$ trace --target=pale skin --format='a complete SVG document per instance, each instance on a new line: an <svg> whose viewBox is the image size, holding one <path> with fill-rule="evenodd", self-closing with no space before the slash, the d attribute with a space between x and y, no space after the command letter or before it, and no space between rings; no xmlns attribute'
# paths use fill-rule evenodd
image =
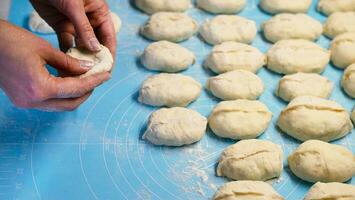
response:
<svg viewBox="0 0 355 200"><path fill-rule="evenodd" d="M109 12L108 6L104 0L31 0L32 4L37 11L47 22L56 31L61 50L56 49L46 41L19 27L12 25L6 21L0 20L0 86L14 104L19 107L26 108L33 108L48 111L68 111L76 109L79 106L87 99L95 88L110 79L110 73L107 72L94 75L84 78L78 78L77 76L86 72L93 66L93 63L78 60L66 55L64 52L74 45L74 39L76 46L90 51L95 52L100 50L100 43L109 48L112 54L115 55L116 43L116 36ZM57 69L61 77L56 77L50 74L44 64L47 64Z"/></svg>

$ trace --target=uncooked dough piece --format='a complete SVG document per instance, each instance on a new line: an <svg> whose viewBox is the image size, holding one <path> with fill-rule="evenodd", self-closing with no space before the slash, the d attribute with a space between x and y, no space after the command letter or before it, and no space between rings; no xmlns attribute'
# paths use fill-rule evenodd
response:
<svg viewBox="0 0 355 200"><path fill-rule="evenodd" d="M180 45L170 42L166 41L161 41L150 44L145 50L141 58L141 63L148 69L158 71L168 72L172 73L181 71L186 69L195 63L195 55L189 50L185 48Z"/></svg>
<svg viewBox="0 0 355 200"><path fill-rule="evenodd" d="M279 82L278 87L276 91L276 95L282 98L283 100L288 102L297 97L304 96L314 96L322 98L329 98L330 95L333 89L333 83L327 78L317 74L311 73L296 73L296 74L284 76Z"/></svg>
<svg viewBox="0 0 355 200"><path fill-rule="evenodd" d="M310 182L344 182L352 178L355 173L355 159L351 151L342 146L328 143L317 140L309 140L300 145L288 158L288 164L291 170L295 175L303 180Z"/></svg>
<svg viewBox="0 0 355 200"><path fill-rule="evenodd" d="M260 3L260 7L265 11L271 14L288 13L307 13L308 10L312 2L312 0L261 0Z"/></svg>
<svg viewBox="0 0 355 200"><path fill-rule="evenodd" d="M222 0L224 1L218 0L197 0L197 6L202 9L211 13L218 14L234 14L239 12L244 8L246 4L246 0Z"/></svg>
<svg viewBox="0 0 355 200"><path fill-rule="evenodd" d="M207 119L196 111L184 108L174 107L176 108L163 108L158 110L151 114L149 120L147 129L143 135L143 139L145 139L156 145L176 146L180 146L194 143L198 141L202 138L205 133L207 125Z"/></svg>
<svg viewBox="0 0 355 200"><path fill-rule="evenodd" d="M354 124L355 124L355 107L354 107L351 114L351 118Z"/></svg>
<svg viewBox="0 0 355 200"><path fill-rule="evenodd" d="M355 98L355 63L351 65L344 71L343 77L341 83L342 86L344 90L350 97Z"/></svg>
<svg viewBox="0 0 355 200"><path fill-rule="evenodd" d="M253 21L239 16L233 15L219 15L209 20L207 20L202 26L200 30L201 35L206 42L212 45L222 44L223 42L232 41L243 43L247 43L247 44L251 43L256 36L257 32L256 23Z"/></svg>
<svg viewBox="0 0 355 200"><path fill-rule="evenodd" d="M111 16L115 31L117 33L119 32L121 28L122 22L120 18L116 13L112 12L110 12L110 16Z"/></svg>
<svg viewBox="0 0 355 200"><path fill-rule="evenodd" d="M135 0L135 5L141 10L148 14L153 14L159 12L183 12L187 10L191 4L191 0Z"/></svg>
<svg viewBox="0 0 355 200"><path fill-rule="evenodd" d="M337 12L328 17L328 18L324 25L324 33L327 37L332 38L333 38L341 34L348 32L355 32L355 22L354 24L355 18L355 12Z"/></svg>
<svg viewBox="0 0 355 200"><path fill-rule="evenodd" d="M258 76L251 72L244 70L234 70L208 79L206 84L206 88L211 91L213 95L223 100L228 100L245 99L254 100L258 98L262 94L264 90L264 85L262 81Z"/></svg>
<svg viewBox="0 0 355 200"><path fill-rule="evenodd" d="M256 138L264 132L268 126L270 122L272 117L272 113L268 110L267 106L259 101L251 100L236 100L234 101L225 101L218 104L213 110L209 118L209 125L213 132L217 135L224 138L229 138L238 140L243 139L249 139Z"/></svg>
<svg viewBox="0 0 355 200"><path fill-rule="evenodd" d="M283 152L281 147L269 141L263 140L252 139L248 140L242 140L233 145L230 146L225 149L222 154L217 167L217 176L225 176L231 179L236 180L252 180L265 181L274 178L279 177L281 174L283 166Z"/></svg>
<svg viewBox="0 0 355 200"><path fill-rule="evenodd" d="M94 63L94 67L84 74L79 76L82 78L92 75L104 72L110 72L113 67L113 58L111 53L108 48L104 47L106 46L101 45L101 49L100 51L96 53L91 53L93 52L79 50L78 48L74 47L69 49L66 54L77 59L82 60L90 61Z"/></svg>
<svg viewBox="0 0 355 200"><path fill-rule="evenodd" d="M229 182L220 187L216 193L213 198L213 200L284 200L284 198L274 190L272 186L267 183L260 181L232 181L234 182Z"/></svg>
<svg viewBox="0 0 355 200"><path fill-rule="evenodd" d="M319 73L323 72L329 62L330 58L330 51L321 47L315 43L306 40L298 39L293 39L289 40L282 40L278 42L269 49L267 53L267 68L275 72L283 74L291 74L299 72L312 73Z"/></svg>
<svg viewBox="0 0 355 200"><path fill-rule="evenodd" d="M336 12L340 12L355 11L355 0L319 0L318 5L317 7L319 11L326 15L330 15Z"/></svg>
<svg viewBox="0 0 355 200"><path fill-rule="evenodd" d="M313 41L317 39L321 36L323 30L321 23L316 20L305 14L294 14L284 13L282 14L278 14L262 24L262 28L266 39L274 43L280 40L289 39L303 39Z"/></svg>
<svg viewBox="0 0 355 200"><path fill-rule="evenodd" d="M29 19L29 21L28 26L29 24L29 29L33 32L41 33L46 34L50 34L55 33L55 32L52 27L48 25L44 19L42 19L36 11L34 11L30 14Z"/></svg>
<svg viewBox="0 0 355 200"><path fill-rule="evenodd" d="M285 109L280 114L277 124L282 131L295 138L302 141L313 139L321 140L326 142L335 140L345 136L351 131L353 127L348 112L340 105L337 102L316 97L308 96L301 96L293 99Z"/></svg>
<svg viewBox="0 0 355 200"><path fill-rule="evenodd" d="M347 67L353 63L355 63L355 53L354 55L355 49L355 33L349 32L338 35L333 41L332 40L330 51L331 49L331 59L334 65L339 68L343 69Z"/></svg>
<svg viewBox="0 0 355 200"><path fill-rule="evenodd" d="M339 183L335 182L327 183L318 182L312 186L305 197L304 200L354 200L355 198L355 186L350 184Z"/></svg>
<svg viewBox="0 0 355 200"><path fill-rule="evenodd" d="M198 29L198 25L196 21L190 17L185 14L181 13L165 12L160 12L152 15L147 23L141 29L141 34L145 37L153 41L166 40L173 42L181 42L190 38L196 33Z"/></svg>
<svg viewBox="0 0 355 200"><path fill-rule="evenodd" d="M218 74L239 69L246 70L255 73L264 65L266 64L266 56L258 49L252 46L245 44L234 42L226 42L219 45L216 45L204 63L204 66L211 69L214 72Z"/></svg>
<svg viewBox="0 0 355 200"><path fill-rule="evenodd" d="M195 100L200 96L202 88L201 84L194 80L193 78L179 74L172 74L162 73L150 77L144 81L140 90L139 99L140 102L151 106L184 107L186 106Z"/></svg>

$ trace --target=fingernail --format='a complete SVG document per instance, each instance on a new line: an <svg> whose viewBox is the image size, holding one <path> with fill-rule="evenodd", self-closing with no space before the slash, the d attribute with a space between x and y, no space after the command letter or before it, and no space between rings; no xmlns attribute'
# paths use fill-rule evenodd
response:
<svg viewBox="0 0 355 200"><path fill-rule="evenodd" d="M94 63L90 61L82 60L80 60L80 67L88 69L92 69L90 68L94 67Z"/></svg>
<svg viewBox="0 0 355 200"><path fill-rule="evenodd" d="M90 38L90 42L89 40L90 44L91 50L96 51L100 51L101 50L101 46L99 42L98 42L96 38L92 38L91 40Z"/></svg>

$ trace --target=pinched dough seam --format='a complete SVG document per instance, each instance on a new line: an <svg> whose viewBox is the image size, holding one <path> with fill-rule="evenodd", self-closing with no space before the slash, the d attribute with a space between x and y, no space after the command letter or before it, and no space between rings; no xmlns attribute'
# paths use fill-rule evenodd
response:
<svg viewBox="0 0 355 200"><path fill-rule="evenodd" d="M353 39L348 38L344 38L344 39L335 40L332 44L332 48L334 45L339 45L341 43L345 42L349 42L353 44L355 44L355 38Z"/></svg>
<svg viewBox="0 0 355 200"><path fill-rule="evenodd" d="M213 51L212 54L233 54L233 53L237 54L241 52L244 53L244 52L247 53L254 53L255 51L251 49L243 49L239 50L227 50L229 51L217 50Z"/></svg>
<svg viewBox="0 0 355 200"><path fill-rule="evenodd" d="M215 111L211 114L214 115L216 115L222 112L228 113L231 112L235 112L250 113L256 113L267 114L271 112L267 111L259 110L254 111L250 110L246 110L232 109L221 109L217 111Z"/></svg>
<svg viewBox="0 0 355 200"><path fill-rule="evenodd" d="M340 112L338 113L345 112L345 113L347 112L343 109L330 108L328 107L319 106L313 105L315 106L309 105L298 105L294 106L287 108L283 111L282 110L282 114L287 113L291 111L296 110L299 108L307 108L311 110L323 111L327 111Z"/></svg>
<svg viewBox="0 0 355 200"><path fill-rule="evenodd" d="M346 81L350 79L350 75L351 76L355 73L355 69L351 69L353 70L348 70L344 75L344 80Z"/></svg>
<svg viewBox="0 0 355 200"><path fill-rule="evenodd" d="M234 194L227 194L214 199L215 200L222 200L229 197L247 196L248 195L261 196L265 196L264 194L256 192L233 192L235 191L231 192Z"/></svg>
<svg viewBox="0 0 355 200"><path fill-rule="evenodd" d="M308 200L334 200L341 199L350 198L348 199L352 198L355 198L355 196L353 195L333 195L329 197L313 198Z"/></svg>
<svg viewBox="0 0 355 200"><path fill-rule="evenodd" d="M294 51L311 51L309 50L320 51L325 53L329 53L329 51L324 49L323 48L314 46L315 47L306 47L291 45L293 46L286 46L279 45L275 46L271 49L270 49L269 53L273 53L275 51L279 50L290 49Z"/></svg>

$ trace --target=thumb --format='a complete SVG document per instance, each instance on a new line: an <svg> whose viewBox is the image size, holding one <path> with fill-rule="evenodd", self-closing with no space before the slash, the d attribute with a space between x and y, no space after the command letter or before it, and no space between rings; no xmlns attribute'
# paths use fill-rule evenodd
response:
<svg viewBox="0 0 355 200"><path fill-rule="evenodd" d="M90 61L83 60L79 60L72 57L54 48L52 48L46 53L45 57L46 63L58 70L69 74L76 75L80 75L86 72L91 69L94 65L94 63Z"/></svg>

